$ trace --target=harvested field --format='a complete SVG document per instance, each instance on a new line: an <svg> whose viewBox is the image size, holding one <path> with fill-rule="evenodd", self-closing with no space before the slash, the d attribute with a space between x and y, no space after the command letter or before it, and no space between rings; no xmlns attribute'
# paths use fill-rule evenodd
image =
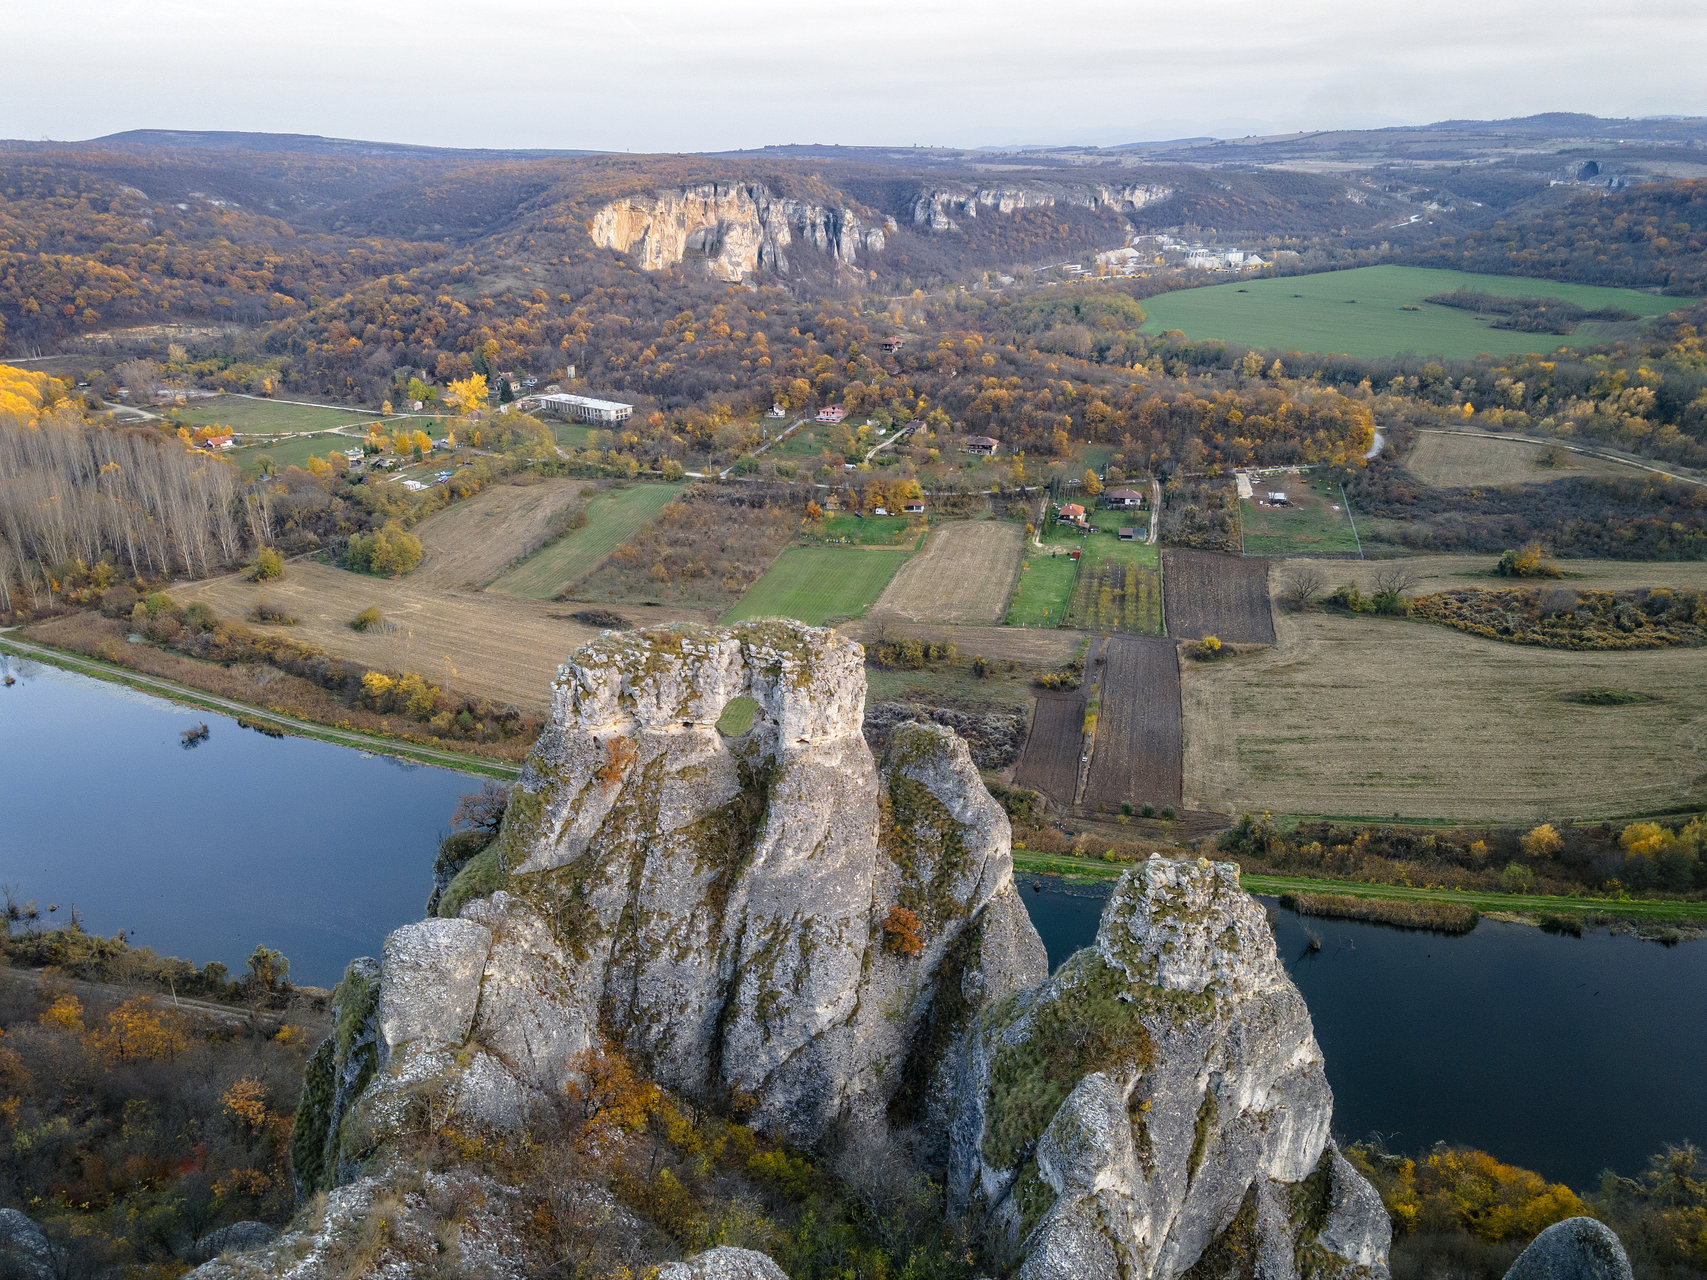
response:
<svg viewBox="0 0 1707 1280"><path fill-rule="evenodd" d="M870 611L872 618L951 623L998 623L1004 615L1023 546L1024 530L1012 522L976 521L941 524L931 533L923 552L904 565Z"/></svg>
<svg viewBox="0 0 1707 1280"><path fill-rule="evenodd" d="M1072 806L1075 796L1079 761L1083 739L1083 725L1086 702L1080 693L1039 695L1030 731L1014 777L1015 784L1044 794L1056 808Z"/></svg>
<svg viewBox="0 0 1707 1280"><path fill-rule="evenodd" d="M1233 813L1247 810L1381 819L1392 817L1506 822L1611 817L1707 805L1707 687L1699 651L1673 649L1630 653L1570 652L1513 646L1419 623L1309 612L1278 617L1276 647L1214 664L1188 664L1184 675L1185 789L1188 802ZM1609 688L1646 693L1653 700L1601 707L1569 701L1570 694Z"/></svg>
<svg viewBox="0 0 1707 1280"><path fill-rule="evenodd" d="M1077 655L1085 637L1079 633L1053 629L1025 629L996 626L912 624L897 627L892 621L888 625L889 632L930 641L954 641L963 660L978 655L1003 664L1010 662L1031 670L1052 670L1065 665ZM877 636L884 621L873 616L837 625L837 631L867 644Z"/></svg>
<svg viewBox="0 0 1707 1280"><path fill-rule="evenodd" d="M1182 800L1183 751L1181 726L1179 661L1175 641L1157 638L1114 637L1106 645L1100 696L1101 705L1085 799L1086 805L1117 807L1122 803L1178 806Z"/></svg>
<svg viewBox="0 0 1707 1280"><path fill-rule="evenodd" d="M1281 591L1292 572L1303 567L1318 571L1326 583L1324 595L1340 585L1354 585L1367 594L1373 591L1377 573L1399 562L1414 575L1416 594L1465 587L1496 589L1522 585L1563 586L1587 590L1620 591L1662 586L1676 590L1707 589L1707 561L1657 562L1575 559L1555 560L1565 576L1557 580L1538 580L1529 584L1494 574L1495 554L1413 556L1397 561L1353 561L1289 560L1272 562L1271 582Z"/></svg>
<svg viewBox="0 0 1707 1280"><path fill-rule="evenodd" d="M1260 558L1228 556L1212 552L1172 548L1163 550L1163 585L1167 634L1174 639L1200 639L1213 634L1228 643L1274 643L1275 633L1268 588L1268 561Z"/></svg>
<svg viewBox="0 0 1707 1280"><path fill-rule="evenodd" d="M494 591L540 599L554 598L597 569L612 551L644 529L665 505L680 493L683 485L650 483L603 491L588 502L586 526L565 533L492 582Z"/></svg>
<svg viewBox="0 0 1707 1280"><path fill-rule="evenodd" d="M244 620L258 601L269 601L299 619L299 625L279 629L281 633L340 657L387 670L412 670L437 683L539 712L547 706L556 669L572 650L598 634L597 629L572 620L570 606L486 592L457 592L406 578L389 580L360 575L307 560L292 560L282 580L258 585L235 575L170 588L179 604L202 599L222 617ZM624 613L636 625L675 620L710 622L703 613L630 607ZM387 625L359 634L348 625L357 614L369 606L379 609Z"/></svg>
<svg viewBox="0 0 1707 1280"><path fill-rule="evenodd" d="M432 515L415 528L426 553L422 564L410 577L414 584L478 591L517 560L536 550L551 536L559 518L590 485L586 480L554 479L529 485L492 484L471 498Z"/></svg>
<svg viewBox="0 0 1707 1280"><path fill-rule="evenodd" d="M1419 429L1414 447L1404 461L1405 469L1425 484L1443 488L1480 487L1527 483L1540 483L1586 475L1641 475L1640 470L1593 456L1576 453L1546 442L1481 433L1472 430L1446 431Z"/></svg>

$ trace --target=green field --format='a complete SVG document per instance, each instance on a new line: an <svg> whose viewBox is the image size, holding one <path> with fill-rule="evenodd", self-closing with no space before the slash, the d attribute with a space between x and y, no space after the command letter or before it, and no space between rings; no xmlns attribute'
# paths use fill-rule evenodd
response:
<svg viewBox="0 0 1707 1280"><path fill-rule="evenodd" d="M822 520L820 529L812 535L814 539L829 542L843 542L863 546L899 546L913 542L916 538L913 519L906 517L881 517L875 516L857 517L851 514L828 515Z"/></svg>
<svg viewBox="0 0 1707 1280"><path fill-rule="evenodd" d="M1632 326L1585 321L1569 335L1530 334L1491 328L1488 319L1463 310L1424 302L1428 296L1461 289L1504 297L1553 297L1589 308L1615 307L1649 318L1689 304L1686 299L1661 297L1637 291L1431 269L1385 265L1303 276L1256 278L1146 298L1146 333L1177 329L1194 339L1221 339L1262 349L1338 353L1361 357L1382 357L1408 352L1453 358L1553 351L1559 347L1593 344L1630 331Z"/></svg>
<svg viewBox="0 0 1707 1280"><path fill-rule="evenodd" d="M1009 601L1005 625L1014 626L1052 627L1064 625L1078 569L1067 552L1084 544L1078 534L1058 530L1053 524L1043 534L1044 545L1041 549L1028 542L1018 577Z"/></svg>
<svg viewBox="0 0 1707 1280"><path fill-rule="evenodd" d="M280 471L289 466L304 466L310 456L326 457L331 452L341 452L360 445L360 439L329 433L299 435L276 443L239 447L223 455L233 459L244 472L253 472L259 470L259 461L263 456L271 458Z"/></svg>
<svg viewBox="0 0 1707 1280"><path fill-rule="evenodd" d="M785 551L720 620L721 625L758 617L789 617L811 625L861 615L876 600L911 552L823 547L795 547Z"/></svg>
<svg viewBox="0 0 1707 1280"><path fill-rule="evenodd" d="M1159 547L1139 542L1122 542L1111 532L1101 532L1084 539L1084 554L1068 612L1069 624L1080 629L1113 629L1141 634L1160 634L1162 630L1162 604ZM1092 515L1101 528L1101 517L1113 517L1111 528L1136 520L1136 514L1099 511Z"/></svg>
<svg viewBox="0 0 1707 1280"><path fill-rule="evenodd" d="M579 450L584 450L590 447L590 436L595 429L581 423L553 420L550 424L557 443L561 448Z"/></svg>
<svg viewBox="0 0 1707 1280"><path fill-rule="evenodd" d="M172 416L192 426L216 425L228 427L236 434L280 434L322 430L334 427L359 424L365 426L379 420L377 414L335 407L323 407L230 397L195 402Z"/></svg>
<svg viewBox="0 0 1707 1280"><path fill-rule="evenodd" d="M597 567L614 549L643 529L684 486L680 484L642 483L622 489L608 490L595 495L587 505L588 523L545 546L495 580L489 590L549 600Z"/></svg>
<svg viewBox="0 0 1707 1280"><path fill-rule="evenodd" d="M1356 554L1361 550L1339 486L1331 481L1309 477L1287 476L1283 486L1294 502L1286 507L1265 507L1253 499L1239 501L1243 534L1243 548L1245 555L1281 557ZM1278 486L1274 480L1258 478L1252 484L1259 495Z"/></svg>

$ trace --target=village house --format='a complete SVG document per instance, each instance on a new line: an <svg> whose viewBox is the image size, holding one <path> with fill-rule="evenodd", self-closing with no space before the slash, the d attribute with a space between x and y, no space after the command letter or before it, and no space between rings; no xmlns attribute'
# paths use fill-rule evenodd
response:
<svg viewBox="0 0 1707 1280"><path fill-rule="evenodd" d="M228 450L234 448L233 436L229 433L207 436L202 442L202 447L210 451Z"/></svg>
<svg viewBox="0 0 1707 1280"><path fill-rule="evenodd" d="M1063 504L1057 511L1057 522L1082 528L1087 526L1086 510L1082 505L1074 503Z"/></svg>
<svg viewBox="0 0 1707 1280"><path fill-rule="evenodd" d="M839 423L847 417L847 410L841 406L827 406L819 411L815 419L821 423Z"/></svg>
<svg viewBox="0 0 1707 1280"><path fill-rule="evenodd" d="M780 419L786 417L786 409L780 404L773 404L772 408L768 411L767 416L774 419Z"/></svg>
<svg viewBox="0 0 1707 1280"><path fill-rule="evenodd" d="M879 346L884 352L892 354L903 348L906 342L905 336L890 336L881 340Z"/></svg>
<svg viewBox="0 0 1707 1280"><path fill-rule="evenodd" d="M962 447L963 452L980 456L993 456L1000 449L1000 443L997 439L985 436L972 435L965 438Z"/></svg>
<svg viewBox="0 0 1707 1280"><path fill-rule="evenodd" d="M925 505L921 502L909 502L904 504L902 509L904 514L909 515L923 515L925 512Z"/></svg>
<svg viewBox="0 0 1707 1280"><path fill-rule="evenodd" d="M1107 490L1103 498L1106 508L1124 510L1141 508L1144 504L1144 495L1139 491L1124 487Z"/></svg>

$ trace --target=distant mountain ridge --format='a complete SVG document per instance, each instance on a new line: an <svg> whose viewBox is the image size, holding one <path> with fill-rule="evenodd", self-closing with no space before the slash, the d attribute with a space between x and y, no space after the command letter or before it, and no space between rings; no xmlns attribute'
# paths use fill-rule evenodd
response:
<svg viewBox="0 0 1707 1280"><path fill-rule="evenodd" d="M588 156L604 153L586 149L538 149L460 148L341 138L305 134L209 130L133 129L99 137L83 143L61 144L157 147L200 150L231 150L345 156L351 155L390 158L434 158L463 156L473 159L539 159Z"/></svg>

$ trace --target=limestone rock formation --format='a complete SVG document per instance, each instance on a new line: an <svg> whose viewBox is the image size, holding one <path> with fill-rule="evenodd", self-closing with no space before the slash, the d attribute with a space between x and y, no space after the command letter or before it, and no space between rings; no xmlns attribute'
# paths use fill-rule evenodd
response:
<svg viewBox="0 0 1707 1280"><path fill-rule="evenodd" d="M658 270L679 264L690 255L703 260L707 270L721 280L738 281L759 268L785 274L790 270L789 249L797 243L807 244L842 265L853 266L861 252L878 253L885 248L885 233L873 217L846 207L834 207L774 194L763 183L705 183L676 189L635 195L612 201L596 211L588 228L595 245L635 255L643 269Z"/></svg>
<svg viewBox="0 0 1707 1280"><path fill-rule="evenodd" d="M1331 1099L1305 1006L1279 962L1264 916L1228 866L1153 860L1122 878L1094 944L1049 977L1043 948L1013 884L1008 819L982 783L964 742L941 725L897 725L879 765L863 737L863 652L831 631L765 621L723 630L684 628L604 634L558 671L550 720L513 791L500 834L442 885L438 916L395 931L380 962L356 961L335 994L335 1033L312 1058L291 1152L302 1191L332 1190L328 1222L380 1203L400 1206L396 1240L415 1239L431 1189L397 1183L422 1122L490 1136L549 1133L581 1052L609 1035L651 1079L686 1098L739 1109L757 1128L807 1147L826 1137L906 1131L917 1154L948 1177L949 1210L995 1227L1027 1280L1112 1276L1172 1280L1193 1267L1256 1258L1265 1277L1386 1276L1387 1221L1378 1198L1328 1141ZM764 1256L718 1249L666 1271L683 1279L780 1275ZM329 1257L333 1228L306 1223L262 1256ZM721 710L736 696L758 704L751 730L733 739L716 730ZM486 1235L505 1231L504 1196L491 1195ZM207 1276L259 1275L227 1259Z"/></svg>
<svg viewBox="0 0 1707 1280"><path fill-rule="evenodd" d="M1098 184L1073 185L1054 184L1007 187L937 187L921 190L911 204L912 223L939 232L961 230L961 220L977 219L980 209L1006 215L1020 209L1068 204L1126 214L1174 195L1174 188L1161 184L1131 184L1121 187Z"/></svg>
<svg viewBox="0 0 1707 1280"><path fill-rule="evenodd" d="M1280 964L1261 908L1238 887L1236 867L1153 859L1124 876L1104 913L1095 945L1070 958L1042 988L1011 998L981 1020L962 1058L949 1164L951 1200L962 1209L983 1207L1025 1257L1018 1274L1028 1280L1114 1275L1174 1278L1201 1261L1215 1274L1219 1258L1259 1259L1258 1275L1284 1280L1299 1274L1385 1276L1389 1225L1378 1196L1329 1142L1331 1097L1306 1007Z"/></svg>
<svg viewBox="0 0 1707 1280"><path fill-rule="evenodd" d="M487 1130L516 1131L549 1113L600 1027L608 1029L654 1080L687 1097L750 1106L753 1124L806 1144L840 1121L876 1128L935 1115L944 1104L946 1051L981 1005L1043 981L1046 958L1012 882L1007 818L982 785L964 744L943 727L912 725L894 731L881 773L863 739L864 666L860 648L829 631L763 622L727 629L606 634L559 672L551 719L516 786L500 838L458 875L486 877L494 891L471 899L453 881L443 898L461 914L404 927L388 939L377 995L370 989L371 962L356 966L337 993L339 1033L314 1058L294 1150L305 1190L336 1184L403 1128L412 1102L428 1091L449 1114ZM761 708L745 736L726 740L714 727L724 705L743 695Z"/></svg>
<svg viewBox="0 0 1707 1280"><path fill-rule="evenodd" d="M1556 1223L1542 1231L1520 1255L1506 1274L1505 1280L1632 1280L1632 1269L1618 1235L1602 1223L1589 1217L1576 1217Z"/></svg>
<svg viewBox="0 0 1707 1280"><path fill-rule="evenodd" d="M781 1268L765 1254L747 1249L723 1246L716 1248L681 1262L667 1264L658 1271L658 1280L789 1280Z"/></svg>
<svg viewBox="0 0 1707 1280"><path fill-rule="evenodd" d="M13 1275L25 1280L51 1280L56 1274L54 1253L48 1240L37 1224L20 1210L4 1207L0 1212L0 1275Z"/></svg>

